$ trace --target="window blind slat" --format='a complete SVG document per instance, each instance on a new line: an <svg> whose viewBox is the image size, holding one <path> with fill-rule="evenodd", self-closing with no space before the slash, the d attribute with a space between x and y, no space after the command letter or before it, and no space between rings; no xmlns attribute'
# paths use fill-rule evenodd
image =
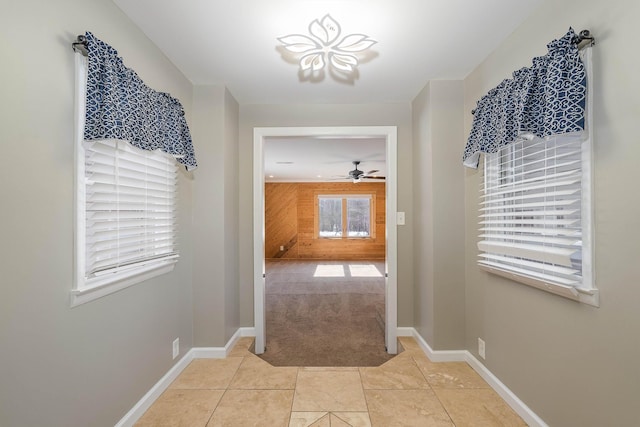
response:
<svg viewBox="0 0 640 427"><path fill-rule="evenodd" d="M480 234L480 237L484 239L500 239L502 236L502 240L511 241L534 242L551 245L556 245L571 246L580 244L580 240L574 238L550 236L542 236L523 234L518 235L512 234L507 234L501 235L495 233L491 234Z"/></svg>
<svg viewBox="0 0 640 427"><path fill-rule="evenodd" d="M507 188L514 189L511 191L525 191L531 188L531 186L526 184L536 183L538 185L543 185L543 187L533 187L533 189L540 188L550 187L554 186L554 183L566 178L570 178L573 177L579 180L580 170L570 170L547 175L543 174L528 178L523 178L516 181L507 182L499 185L495 185L490 188L498 190ZM512 179L515 176L511 175Z"/></svg>
<svg viewBox="0 0 640 427"><path fill-rule="evenodd" d="M111 230L122 230L137 229L145 227L148 223L148 220L142 219L126 219L128 220L113 221L108 220L87 222L88 227L92 228L87 231L86 235L91 236L95 233L103 232ZM155 218L153 219L154 229L161 227L166 228L174 226L175 221L175 217L159 219Z"/></svg>
<svg viewBox="0 0 640 427"><path fill-rule="evenodd" d="M172 255L163 255L142 261L136 261L129 263L123 263L117 266L112 266L106 269L98 269L90 273L92 276L97 277L106 276L104 275L119 273L128 270L132 270L143 266L156 265L161 265L171 263L176 261L179 256L177 253Z"/></svg>
<svg viewBox="0 0 640 427"><path fill-rule="evenodd" d="M507 255L544 262L552 263L568 267L572 266L571 256L576 253L578 249L572 249L548 246L517 243L500 242L496 241L483 240L478 243L478 247L482 252Z"/></svg>
<svg viewBox="0 0 640 427"><path fill-rule="evenodd" d="M173 253L173 243L170 239L169 241L144 243L140 242L131 242L126 244L121 242L116 242L116 247L107 247L100 249L92 248L92 258L97 263L99 263L114 259L121 260L125 260L135 258L144 258L150 255L155 255L163 253Z"/></svg>
<svg viewBox="0 0 640 427"><path fill-rule="evenodd" d="M495 213L489 213L480 215L481 218L508 217L515 217L528 216L563 216L572 215L579 211L578 209L566 210L538 210L534 211L526 210L511 211Z"/></svg>
<svg viewBox="0 0 640 427"><path fill-rule="evenodd" d="M480 201L482 205L501 203L501 204L518 200L544 199L546 198L551 199L555 199L577 194L581 191L580 186L575 186L575 187L568 189L557 191L547 191L542 194L538 193L499 198L491 199L489 198L496 195L484 195L485 200Z"/></svg>
<svg viewBox="0 0 640 427"><path fill-rule="evenodd" d="M89 186L94 183L107 184L115 185L134 188L146 188L163 191L167 188L168 182L163 182L151 180L146 180L144 187L139 186L140 179L135 177L119 176L117 181L111 176L100 173L94 173L87 176Z"/></svg>
<svg viewBox="0 0 640 427"><path fill-rule="evenodd" d="M130 170L144 170L154 175L162 177L165 176L174 176L173 169L170 163L165 160L156 160L149 158L144 161L137 160L129 156L119 155L117 158L117 167ZM116 160L112 152L109 155L97 152L90 154L86 160L87 169L90 170L110 168L112 171L116 164Z"/></svg>
<svg viewBox="0 0 640 427"><path fill-rule="evenodd" d="M510 258L508 257L490 254L482 254L480 255L483 259L491 261L483 261L486 262L495 261L494 265L503 264L511 264L543 271L552 272L563 275L564 276L573 277L573 280L577 280L576 277L580 274L580 270L574 268L570 268L554 265L530 261L517 258Z"/></svg>
<svg viewBox="0 0 640 427"><path fill-rule="evenodd" d="M534 175L539 175L544 174L548 171L555 170L563 170L571 167L572 170L579 170L581 161L578 159L572 159L568 161L556 164L547 164L546 159L542 159L537 162L542 163L541 167L537 167L536 169L531 169L514 167L514 171L520 169L520 172L514 172L511 176L512 179L517 179L525 176ZM575 154L571 153L567 155Z"/></svg>
<svg viewBox="0 0 640 427"><path fill-rule="evenodd" d="M159 262L177 258L180 256L176 253L161 253L157 254L148 254L143 257L136 257L132 256L128 257L123 257L114 262L111 260L103 262L97 262L92 270L88 271L89 275L94 276L102 275L122 270L128 268L133 268L137 266L144 265L150 262Z"/></svg>
<svg viewBox="0 0 640 427"><path fill-rule="evenodd" d="M580 236L580 229L562 228L552 228L530 227L498 227L481 227L479 231L490 233L524 233L554 236Z"/></svg>
<svg viewBox="0 0 640 427"><path fill-rule="evenodd" d="M580 177L572 177L564 180L559 180L547 182L539 182L539 181L525 185L514 185L506 189L502 189L498 191L492 188L488 188L485 190L491 192L491 197L493 197L505 194L520 192L524 192L536 190L540 191L547 188L554 188L572 185L580 183Z"/></svg>
<svg viewBox="0 0 640 427"><path fill-rule="evenodd" d="M496 220L490 220L480 221L480 224L488 225L513 224L533 225L554 226L563 226L567 227L570 226L575 225L580 222L579 217L575 219L552 219L548 220L542 219L507 219L498 221Z"/></svg>
<svg viewBox="0 0 640 427"><path fill-rule="evenodd" d="M92 202L87 203L88 211L107 211L111 212L116 211L123 211L158 212L172 212L176 209L171 205L158 203L154 203L126 202Z"/></svg>
<svg viewBox="0 0 640 427"><path fill-rule="evenodd" d="M116 234L112 236L102 236L99 238L94 237L91 241L87 240L87 245L92 247L94 250L98 251L110 248L116 248L120 245L127 246L133 244L141 244L145 245L151 243L172 242L175 235L175 233L159 233L154 235L144 234L131 234L124 236Z"/></svg>
<svg viewBox="0 0 640 427"><path fill-rule="evenodd" d="M497 263L486 261L479 261L479 265L484 265L508 271L514 273L518 273L526 277L530 277L538 279L542 281L567 286L575 286L579 284L579 281L564 278L554 275L546 274L537 272L530 269L527 269L510 266L508 269L505 269L505 265L501 263Z"/></svg>
<svg viewBox="0 0 640 427"><path fill-rule="evenodd" d="M511 204L507 207L513 210L520 209L537 208L570 206L578 204L582 201L577 198L572 199L550 200L545 198L535 202L515 204ZM480 211L485 212L500 211L504 211L505 207L504 205L498 205L496 206L486 206L480 209Z"/></svg>

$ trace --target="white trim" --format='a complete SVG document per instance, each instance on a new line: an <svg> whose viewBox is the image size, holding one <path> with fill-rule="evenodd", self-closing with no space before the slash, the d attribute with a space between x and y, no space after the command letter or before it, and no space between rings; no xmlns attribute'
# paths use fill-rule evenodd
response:
<svg viewBox="0 0 640 427"><path fill-rule="evenodd" d="M237 330L224 347L195 347L191 349L174 365L170 369L134 406L114 427L129 427L134 425L140 418L188 365L193 359L220 358L225 358L229 353L240 337L248 337L255 336L255 332L254 328L248 327L242 327Z"/></svg>
<svg viewBox="0 0 640 427"><path fill-rule="evenodd" d="M241 337L255 337L255 328L251 327L242 327L237 330L224 347L200 347L192 349L194 358L212 359L223 358L227 357L237 342Z"/></svg>
<svg viewBox="0 0 640 427"><path fill-rule="evenodd" d="M398 327L397 330L397 337L414 337L415 329L416 328L410 327Z"/></svg>
<svg viewBox="0 0 640 427"><path fill-rule="evenodd" d="M531 427L547 427L549 426L521 400L505 385L485 366L469 352L465 350L466 356L466 361L492 388L497 394L501 396L510 407Z"/></svg>
<svg viewBox="0 0 640 427"><path fill-rule="evenodd" d="M441 351L433 350L423 337L413 328L398 328L398 336L413 336L427 356L433 362L465 362L481 376L497 394L501 396L510 407L531 427L549 427L546 423L521 400L485 366L467 350L449 351Z"/></svg>
<svg viewBox="0 0 640 427"><path fill-rule="evenodd" d="M451 351L433 350L427 342L415 329L416 328L411 328L413 333L412 336L418 343L421 348L432 362L462 362L466 361L466 350L453 350Z"/></svg>
<svg viewBox="0 0 640 427"><path fill-rule="evenodd" d="M170 369L155 385L151 388L114 427L129 427L133 426L158 398L188 365L194 358L194 349L191 349L174 365Z"/></svg>
<svg viewBox="0 0 640 427"><path fill-rule="evenodd" d="M397 127L379 127L386 135L386 159L387 175L385 188L386 192L386 201L385 221L386 225L385 264L386 269L385 304L385 327L386 325L385 337L386 349L389 354L397 354L397 209Z"/></svg>
<svg viewBox="0 0 640 427"><path fill-rule="evenodd" d="M583 141L582 174L582 204L581 208L583 248L582 257L584 282L590 285L589 293L579 293L580 302L597 307L600 307L599 294L596 284L594 261L595 257L595 243L594 222L595 214L593 169L594 171L593 156L594 139L593 128L593 74L592 47L581 50L587 74L587 100L586 105L587 109L586 128L587 139Z"/></svg>
<svg viewBox="0 0 640 427"><path fill-rule="evenodd" d="M157 276L170 272L174 269L175 261L170 261L169 265L155 265L146 269L141 268L140 271L131 276L131 272L127 272L128 276L113 282L107 283L103 285L86 288L72 290L70 294L70 306L74 307L88 302L121 290Z"/></svg>
<svg viewBox="0 0 640 427"><path fill-rule="evenodd" d="M253 327L241 327L240 329L239 327L240 337L255 337L256 335L255 328Z"/></svg>
<svg viewBox="0 0 640 427"><path fill-rule="evenodd" d="M386 161L387 165L386 184L386 253L385 332L385 343L389 354L397 354L397 225L396 221L397 201L397 126L363 126L341 127L326 126L322 127L254 127L253 159L253 210L254 218L253 229L254 249L253 253L254 279L254 305L255 349L256 354L263 354L265 346L265 288L264 277L265 271L264 248L264 141L267 136L321 136L325 137L358 136L384 137L386 141Z"/></svg>
<svg viewBox="0 0 640 427"><path fill-rule="evenodd" d="M254 347L256 354L263 354L265 350L266 329L265 296L265 262L264 247L265 243L264 182L264 154L263 150L265 133L255 127L254 132L254 142L253 193L254 197L253 201L254 219L253 229L254 251L253 257L254 273L254 326L256 339Z"/></svg>

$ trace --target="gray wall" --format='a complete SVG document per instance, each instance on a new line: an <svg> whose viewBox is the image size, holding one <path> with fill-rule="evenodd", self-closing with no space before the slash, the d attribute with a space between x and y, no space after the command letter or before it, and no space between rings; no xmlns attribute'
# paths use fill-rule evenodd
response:
<svg viewBox="0 0 640 427"><path fill-rule="evenodd" d="M194 254L193 276L194 308L194 345L200 347L223 347L239 326L238 288L237 284L238 258L237 240L238 230L238 202L237 189L238 161L237 156L238 104L224 86L194 86L194 116L192 128L199 166L193 190Z"/></svg>
<svg viewBox="0 0 640 427"><path fill-rule="evenodd" d="M240 317L239 260L239 243L238 239L239 231L239 135L239 105L228 90L225 90L225 120L224 135L225 183L224 188L225 232L224 237L225 249L225 339L221 345L226 344L240 326Z"/></svg>
<svg viewBox="0 0 640 427"><path fill-rule="evenodd" d="M407 226L398 226L398 326L413 326L413 234L412 217L413 203L411 162L412 150L411 105L407 104L331 105L240 105L240 168L243 172L240 176L240 277L240 317L242 326L253 326L253 192L253 127L317 126L398 126L398 210L407 212Z"/></svg>
<svg viewBox="0 0 640 427"><path fill-rule="evenodd" d="M562 2L547 1L465 80L465 130L470 129L471 117L470 112L479 98L514 70L531 64L531 57L546 53L546 43L564 34L571 25L575 30L590 29L598 40L594 50L594 106L595 268L596 284L601 292L601 308L581 304L482 272L476 266L477 219L479 173L467 170L465 181L466 225L466 348L477 355L477 337L486 340L486 366L551 426L569 426L640 425L637 403L640 395L640 332L639 288L640 220L640 199L636 188L640 175L637 160L640 156L637 131L640 112L638 71L640 62L634 49L640 4L637 0L567 0Z"/></svg>
<svg viewBox="0 0 640 427"><path fill-rule="evenodd" d="M192 280L191 177L182 171L179 180L179 209L181 258L173 272L74 308L69 307L69 294L73 284L74 185L73 110L74 88L74 59L70 43L77 35L89 30L118 49L128 66L132 67L151 88L170 93L180 99L191 117L192 86L155 46L108 0L83 1L73 0L51 2L25 0L18 2L4 2L0 16L0 94L0 138L4 160L0 172L0 198L3 208L0 214L0 426L113 426L173 365L171 343L176 337L180 337L182 356L192 345Z"/></svg>
<svg viewBox="0 0 640 427"><path fill-rule="evenodd" d="M431 81L415 98L412 105L413 140L414 238L414 327L433 349L458 349L464 347L464 311L465 307L464 264L464 201L461 196L464 191L464 172L459 168L460 154L460 142L463 138L463 83L459 81Z"/></svg>

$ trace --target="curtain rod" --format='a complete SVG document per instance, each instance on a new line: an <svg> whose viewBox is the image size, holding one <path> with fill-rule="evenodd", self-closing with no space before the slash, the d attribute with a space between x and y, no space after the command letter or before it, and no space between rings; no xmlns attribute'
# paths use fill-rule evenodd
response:
<svg viewBox="0 0 640 427"><path fill-rule="evenodd" d="M82 54L84 57L88 56L87 44L87 40L85 36L83 35L78 35L75 42L72 42L72 48L74 52L78 52Z"/></svg>
<svg viewBox="0 0 640 427"><path fill-rule="evenodd" d="M572 42L577 45L579 49L581 49L595 45L595 38L591 34L589 30L583 30L573 38Z"/></svg>
<svg viewBox="0 0 640 427"><path fill-rule="evenodd" d="M572 42L577 45L579 49L595 45L595 38L591 34L589 30L582 30L579 34L575 36ZM87 41L85 35L78 35L75 42L72 43L72 47L75 52L80 52L84 56L88 56L87 45Z"/></svg>

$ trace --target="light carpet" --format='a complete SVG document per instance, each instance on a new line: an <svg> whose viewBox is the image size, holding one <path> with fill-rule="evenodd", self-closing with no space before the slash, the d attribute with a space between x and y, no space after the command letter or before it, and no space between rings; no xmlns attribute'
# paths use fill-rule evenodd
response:
<svg viewBox="0 0 640 427"><path fill-rule="evenodd" d="M386 353L384 342L384 263L380 261L322 261L268 260L266 264L266 351L260 357L275 366L377 366L394 357Z"/></svg>

